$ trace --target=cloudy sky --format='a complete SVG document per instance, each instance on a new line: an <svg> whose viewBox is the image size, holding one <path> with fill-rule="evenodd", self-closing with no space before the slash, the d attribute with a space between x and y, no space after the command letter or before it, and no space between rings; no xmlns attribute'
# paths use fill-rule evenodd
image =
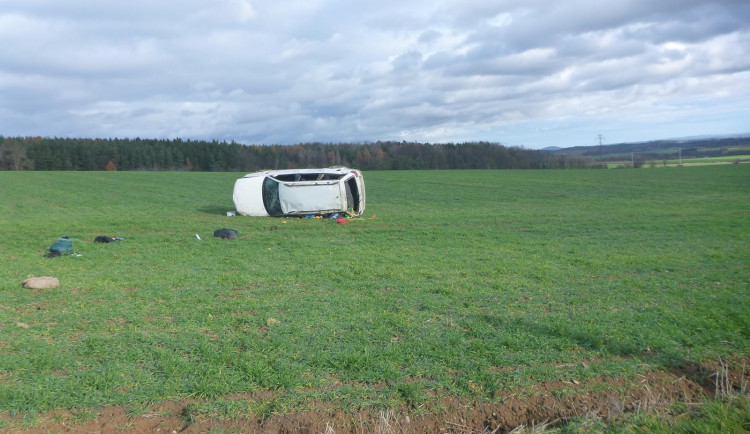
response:
<svg viewBox="0 0 750 434"><path fill-rule="evenodd" d="M750 133L750 0L667 0L247 0L0 0L0 136L185 138L228 140L264 144L391 140L439 142L482 140L527 147L594 145L598 133L609 143L699 135Z"/></svg>

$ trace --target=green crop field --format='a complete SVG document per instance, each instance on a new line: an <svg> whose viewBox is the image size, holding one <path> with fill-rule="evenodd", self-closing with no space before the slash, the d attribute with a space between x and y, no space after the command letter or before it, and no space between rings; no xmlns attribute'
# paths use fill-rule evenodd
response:
<svg viewBox="0 0 750 434"><path fill-rule="evenodd" d="M696 158L688 158L678 159L672 158L667 160L651 159L645 161L641 161L642 168L647 168L656 167L654 168L681 166L691 167L711 165L740 164L745 164L750 162L750 155L734 155L732 156L706 157ZM617 168L632 168L632 163L630 156L622 157L610 159L605 163L609 169Z"/></svg>
<svg viewBox="0 0 750 434"><path fill-rule="evenodd" d="M729 164L744 163L750 161L750 155L734 155L732 156L709 157L703 158L697 158L683 159L683 164L692 165L701 165L720 164L724 164L731 163Z"/></svg>
<svg viewBox="0 0 750 434"><path fill-rule="evenodd" d="M505 401L530 406L547 393L565 406L577 397L598 398L611 416L591 421L597 407L541 415L553 427L572 430L600 423L618 430L747 430L750 416L743 366L750 358L750 164L652 170L491 171L406 171L366 172L367 212L343 226L329 220L229 217L235 173L131 172L0 172L0 430L83 424L100 417L102 408L121 407L131 422L165 402L184 403L175 418L185 427L268 420L311 411L376 413L391 410L399 423L437 415L449 420L452 400L481 408L500 408ZM644 380L687 385L701 393L673 400L655 416L627 391L643 389ZM77 256L44 258L45 249L63 235L71 236ZM56 276L61 286L43 290L22 289L20 281L31 276ZM464 420L443 426L481 431L501 426L499 409L490 411L485 427ZM216 228L236 228L240 238L224 241L211 235ZM102 244L91 241L98 235L126 237L124 241ZM711 388L719 378L731 383L722 394ZM695 408L697 396L708 398L707 404ZM720 376L722 365L735 374ZM136 427L124 421L118 430ZM621 410L613 397L622 397Z"/></svg>

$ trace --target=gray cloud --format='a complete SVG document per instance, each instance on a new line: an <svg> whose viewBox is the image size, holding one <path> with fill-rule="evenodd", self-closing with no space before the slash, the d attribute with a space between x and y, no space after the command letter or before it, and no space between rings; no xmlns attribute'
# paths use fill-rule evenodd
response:
<svg viewBox="0 0 750 434"><path fill-rule="evenodd" d="M656 130L673 137L696 126L697 117L706 133L750 132L750 4L745 1L641 0L620 1L456 0L402 2L325 0L280 2L243 0L165 2L0 0L0 135L217 138L252 143L396 139L440 141L489 140L532 146L590 144L590 136L606 126L615 132L606 135L613 141L650 139Z"/></svg>

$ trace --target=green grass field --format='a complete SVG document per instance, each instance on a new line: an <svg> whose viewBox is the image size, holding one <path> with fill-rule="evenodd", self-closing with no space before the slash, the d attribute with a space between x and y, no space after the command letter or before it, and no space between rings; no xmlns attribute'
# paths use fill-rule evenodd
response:
<svg viewBox="0 0 750 434"><path fill-rule="evenodd" d="M715 157L697 158L683 159L683 164L690 165L700 165L723 164L728 164L745 163L750 161L750 155L735 155L733 156L725 156Z"/></svg>
<svg viewBox="0 0 750 434"><path fill-rule="evenodd" d="M366 215L341 226L330 220L227 217L236 173L92 172L0 172L0 416L0 429L16 426L16 414L36 420L52 409L84 410L120 404L133 409L163 401L199 398L185 417L266 417L326 402L343 409L399 408L418 415L438 410L445 396L485 403L547 383L610 377L634 383L641 374L722 359L740 363L750 356L750 164L655 170L522 171L398 171L365 173L368 201ZM71 235L78 257L44 258L45 249L61 235ZM57 276L62 284L54 290L21 289L21 281L30 276ZM232 396L273 391L272 399L238 403ZM226 227L239 230L240 238L229 241L212 237L213 230ZM109 244L92 243L96 235L123 236L128 240Z"/></svg>
<svg viewBox="0 0 750 434"><path fill-rule="evenodd" d="M735 155L731 156L710 157L696 158L684 158L680 160L674 158L667 160L649 160L642 163L642 168L656 168L682 166L689 167L712 165L741 164L747 164L750 160L750 155ZM620 159L614 159L606 161L607 168L632 168L630 156L624 157Z"/></svg>

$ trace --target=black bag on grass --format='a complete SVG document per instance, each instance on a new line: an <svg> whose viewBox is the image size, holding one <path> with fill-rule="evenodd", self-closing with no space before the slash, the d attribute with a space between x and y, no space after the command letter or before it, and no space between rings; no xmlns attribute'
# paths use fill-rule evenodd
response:
<svg viewBox="0 0 750 434"><path fill-rule="evenodd" d="M117 237L101 236L97 236L94 240L94 242L107 243L124 240L127 238L121 237Z"/></svg>
<svg viewBox="0 0 750 434"><path fill-rule="evenodd" d="M231 229L222 228L214 231L214 235L215 237L219 237L223 239L233 239L237 238L238 234L237 230Z"/></svg>

